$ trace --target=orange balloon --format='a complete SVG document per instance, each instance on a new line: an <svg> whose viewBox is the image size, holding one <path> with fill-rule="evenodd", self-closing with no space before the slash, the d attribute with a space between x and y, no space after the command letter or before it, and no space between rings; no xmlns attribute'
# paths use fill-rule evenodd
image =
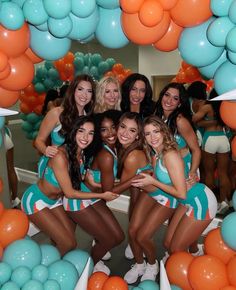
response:
<svg viewBox="0 0 236 290"><path fill-rule="evenodd" d="M227 268L227 272L229 281L228 285L229 284L236 287L236 256L235 256L231 258L226 267Z"/></svg>
<svg viewBox="0 0 236 290"><path fill-rule="evenodd" d="M0 51L0 72L2 72L6 67L8 63L8 59L7 55Z"/></svg>
<svg viewBox="0 0 236 290"><path fill-rule="evenodd" d="M221 290L236 290L236 287L228 285L229 286L226 286L220 289Z"/></svg>
<svg viewBox="0 0 236 290"><path fill-rule="evenodd" d="M103 286L102 290L128 290L128 285L121 277L115 276L111 276L113 277L108 278L105 282Z"/></svg>
<svg viewBox="0 0 236 290"><path fill-rule="evenodd" d="M71 75L74 75L74 65L71 63L66 63L64 67L64 73L68 79Z"/></svg>
<svg viewBox="0 0 236 290"><path fill-rule="evenodd" d="M4 26L0 25L0 51L4 52L7 56L12 57L16 57L22 54L26 51L29 46L30 42L30 31L28 25L29 24L24 23L24 24L20 29L16 30L9 30L4 27Z"/></svg>
<svg viewBox="0 0 236 290"><path fill-rule="evenodd" d="M9 63L11 67L11 71L10 75L6 78L2 80L0 80L0 86L1 86L6 89L11 90L18 90L23 89L29 85L32 81L34 77L34 66L32 62L26 55L22 54L23 55L13 58L9 58Z"/></svg>
<svg viewBox="0 0 236 290"><path fill-rule="evenodd" d="M163 37L163 35L167 32L170 22L170 16L168 12L164 12L161 22L156 25L152 27L148 27L142 24L137 13L136 14L132 14L122 13L122 18L121 16L123 30L126 35L128 39L137 44L144 45L151 44L156 42Z"/></svg>
<svg viewBox="0 0 236 290"><path fill-rule="evenodd" d="M94 272L90 277L88 281L88 285L87 290L102 290L105 282L109 277L108 275L103 272Z"/></svg>
<svg viewBox="0 0 236 290"><path fill-rule="evenodd" d="M74 60L74 54L73 53L69 51L64 57L64 62L70 64L68 63L72 64Z"/></svg>
<svg viewBox="0 0 236 290"><path fill-rule="evenodd" d="M29 226L29 222L28 218L26 214L20 210L16 209L9 209L5 210L0 220L0 243L3 247L4 248L12 242L19 239L24 238L28 231Z"/></svg>
<svg viewBox="0 0 236 290"><path fill-rule="evenodd" d="M206 254L214 256L220 259L223 263L227 264L231 258L235 255L236 255L236 251L233 250L226 245L223 240L220 232L220 228L216 228L216 229L211 230L207 235L204 242L204 247Z"/></svg>
<svg viewBox="0 0 236 290"><path fill-rule="evenodd" d="M10 74L11 72L11 68L9 63L8 61L7 65L4 70L0 72L0 80L7 78Z"/></svg>
<svg viewBox="0 0 236 290"><path fill-rule="evenodd" d="M164 12L162 7L158 0L146 0L144 2L140 8L139 13L139 18L143 25L150 27L152 27L158 24L161 20Z"/></svg>
<svg viewBox="0 0 236 290"><path fill-rule="evenodd" d="M4 211L4 206L2 202L0 202L0 219ZM2 179L0 179L1 181L2 183Z"/></svg>
<svg viewBox="0 0 236 290"><path fill-rule="evenodd" d="M56 67L59 72L63 72L65 64L63 57L62 59L60 59L54 62L55 67Z"/></svg>
<svg viewBox="0 0 236 290"><path fill-rule="evenodd" d="M188 67L185 71L185 74L188 82L192 82L196 80L201 76L197 68L196 68L192 66Z"/></svg>
<svg viewBox="0 0 236 290"><path fill-rule="evenodd" d="M186 83L187 81L187 80L186 76L185 71L182 70L181 72L180 70L176 76L176 79L178 83Z"/></svg>
<svg viewBox="0 0 236 290"><path fill-rule="evenodd" d="M209 19L212 15L212 13L210 7L210 0L178 0L178 1L174 7L170 10L171 17L174 22L180 26L185 27L190 27L195 26Z"/></svg>
<svg viewBox="0 0 236 290"><path fill-rule="evenodd" d="M228 126L233 129L236 129L236 113L235 115L236 109L236 102L230 101L222 101L220 108L220 115L224 123Z"/></svg>
<svg viewBox="0 0 236 290"><path fill-rule="evenodd" d="M183 31L183 27L182 27L178 25L172 20L171 21L169 27L167 31L161 39L155 43L154 42L154 47L159 50L162 51L166 51L166 52L174 50L178 48L178 41L182 31Z"/></svg>
<svg viewBox="0 0 236 290"><path fill-rule="evenodd" d="M182 61L181 64L182 69L184 69L184 70L188 68L189 67L190 67L192 66L184 61Z"/></svg>
<svg viewBox="0 0 236 290"><path fill-rule="evenodd" d="M132 70L130 69L125 69L124 71L125 77L128 77L131 73L132 75Z"/></svg>
<svg viewBox="0 0 236 290"><path fill-rule="evenodd" d="M235 136L231 142L231 148L233 157L236 158L236 138Z"/></svg>
<svg viewBox="0 0 236 290"><path fill-rule="evenodd" d="M26 96L37 95L36 91L35 90L34 84L32 83L30 84L26 87L25 87L23 91Z"/></svg>
<svg viewBox="0 0 236 290"><path fill-rule="evenodd" d="M215 290L220 289L225 286L229 285L229 280L228 282L226 267L224 263L219 259L215 257L208 255L204 255L194 258L194 259L189 268L188 278L193 289L200 290Z"/></svg>
<svg viewBox="0 0 236 290"><path fill-rule="evenodd" d="M188 280L188 276L189 266L193 260L193 256L190 254L186 252L179 252L172 254L169 258L166 263L166 270L170 283L180 287L181 288L185 290L192 290L192 289Z"/></svg>
<svg viewBox="0 0 236 290"><path fill-rule="evenodd" d="M112 70L113 73L119 73L117 74L122 73L124 72L124 68L122 64L118 63L117 63L113 65Z"/></svg>
<svg viewBox="0 0 236 290"><path fill-rule="evenodd" d="M46 93L45 92L38 95L38 104L42 104L43 106L46 95Z"/></svg>
<svg viewBox="0 0 236 290"><path fill-rule="evenodd" d="M43 59L38 56L34 53L30 47L25 51L25 55L27 55L31 61L35 64L35 63L39 63L43 61Z"/></svg>
<svg viewBox="0 0 236 290"><path fill-rule="evenodd" d="M139 10L141 6L145 0L120 0L120 5L123 11L127 13L137 13Z"/></svg>
<svg viewBox="0 0 236 290"><path fill-rule="evenodd" d="M5 89L0 86L0 107L7 108L12 106L16 103L19 98L20 94L20 91L13 91Z"/></svg>
<svg viewBox="0 0 236 290"><path fill-rule="evenodd" d="M29 105L24 102L21 102L20 105L20 111L25 114L29 114L31 111L32 113L32 111Z"/></svg>
<svg viewBox="0 0 236 290"><path fill-rule="evenodd" d="M1 244L0 245L0 261L3 255L3 248Z"/></svg>
<svg viewBox="0 0 236 290"><path fill-rule="evenodd" d="M173 8L176 4L178 0L167 0L169 1L165 0L159 0L159 1L162 6L164 10L169 10Z"/></svg>
<svg viewBox="0 0 236 290"><path fill-rule="evenodd" d="M33 112L37 114L37 115L41 115L42 111L42 109L43 105L41 104L39 105L38 105L33 108Z"/></svg>

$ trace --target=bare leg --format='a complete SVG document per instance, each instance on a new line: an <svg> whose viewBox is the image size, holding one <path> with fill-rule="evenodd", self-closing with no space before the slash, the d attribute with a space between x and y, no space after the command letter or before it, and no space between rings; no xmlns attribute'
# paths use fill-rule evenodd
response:
<svg viewBox="0 0 236 290"><path fill-rule="evenodd" d="M135 206L138 199L140 195L140 189L139 189L135 187L131 187L130 190L130 200L129 209L128 216L129 214L129 219L130 221L133 213L133 211Z"/></svg>
<svg viewBox="0 0 236 290"><path fill-rule="evenodd" d="M226 200L230 201L231 199L231 184L229 176L229 172L230 162L229 153L217 153L217 167L219 179L220 202Z"/></svg>
<svg viewBox="0 0 236 290"><path fill-rule="evenodd" d="M213 191L214 191L216 186L215 185L214 174L216 167L216 155L214 154L209 153L204 151L202 151L202 161L204 169L205 175L205 181L204 183Z"/></svg>
<svg viewBox="0 0 236 290"><path fill-rule="evenodd" d="M8 179L9 185L11 192L11 199L14 200L17 196L18 185L18 181L14 166L14 147L6 151L7 170L8 174Z"/></svg>

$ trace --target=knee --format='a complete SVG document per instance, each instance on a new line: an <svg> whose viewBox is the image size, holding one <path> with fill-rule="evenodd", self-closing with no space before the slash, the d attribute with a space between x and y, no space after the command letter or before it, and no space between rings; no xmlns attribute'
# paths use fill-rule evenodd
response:
<svg viewBox="0 0 236 290"><path fill-rule="evenodd" d="M167 240L164 240L163 244L164 248L168 250L170 247L170 241L166 239Z"/></svg>
<svg viewBox="0 0 236 290"><path fill-rule="evenodd" d="M137 234L138 228L135 226L134 225L130 225L128 230L129 238L134 239L135 239Z"/></svg>
<svg viewBox="0 0 236 290"><path fill-rule="evenodd" d="M63 242L63 247L65 248L65 252L68 252L76 248L77 246L77 242L75 238L66 238Z"/></svg>
<svg viewBox="0 0 236 290"><path fill-rule="evenodd" d="M149 236L146 235L142 232L144 231L138 231L136 236L136 240L140 246L145 246L145 245L149 239Z"/></svg>
<svg viewBox="0 0 236 290"><path fill-rule="evenodd" d="M114 240L114 246L118 245L124 241L125 237L125 235L123 231L121 230L119 231L114 234L113 233L112 240Z"/></svg>
<svg viewBox="0 0 236 290"><path fill-rule="evenodd" d="M179 244L175 243L174 245L172 242L169 248L169 253L172 254L178 252L179 252L186 250L182 248Z"/></svg>

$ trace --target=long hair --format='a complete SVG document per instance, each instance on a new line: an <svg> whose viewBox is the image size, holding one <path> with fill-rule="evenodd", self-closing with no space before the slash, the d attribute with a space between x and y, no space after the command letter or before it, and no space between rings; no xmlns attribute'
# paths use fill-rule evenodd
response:
<svg viewBox="0 0 236 290"><path fill-rule="evenodd" d="M222 101L208 101L207 104L210 104L212 107L214 111L214 116L219 124L220 125L224 127L226 126L221 117L220 112L220 108ZM212 89L209 96L209 100L210 100L218 96L218 95L215 89Z"/></svg>
<svg viewBox="0 0 236 290"><path fill-rule="evenodd" d="M177 150L177 144L175 140L174 139L173 135L170 130L170 129L159 117L155 116L149 116L151 117L146 117L143 122L143 128L144 130L145 126L152 124L154 126L159 129L163 136L163 148L162 153L165 153L171 150ZM144 149L147 156L150 162L151 162L151 157L153 154L153 149L147 142L145 136L144 138Z"/></svg>
<svg viewBox="0 0 236 290"><path fill-rule="evenodd" d="M119 147L118 156L118 171L117 175L119 179L120 178L124 165L125 160L131 151L136 150L142 150L143 148L143 140L142 123L141 118L139 114L134 112L126 112L120 118L118 127L125 119L133 120L136 122L138 129L138 139L137 139L125 149L120 145Z"/></svg>
<svg viewBox="0 0 236 290"><path fill-rule="evenodd" d="M122 99L121 102L121 108L122 112L129 112L130 110L130 92L134 85L136 81L143 81L145 84L145 89L146 89L144 98L140 105L140 115L144 117L152 114L153 112L153 103L152 99L153 93L152 88L148 79L146 76L138 73L134 73L130 75L123 81L121 88Z"/></svg>
<svg viewBox="0 0 236 290"><path fill-rule="evenodd" d="M63 106L63 110L61 114L60 115L60 121L62 125L62 127L61 131L62 135L66 136L70 130L78 116L78 112L75 100L74 94L77 87L80 82L83 81L90 82L92 87L92 98L90 102L85 106L85 110L87 114L91 114L93 110L95 102L95 83L92 78L91 76L85 74L83 75L79 75L76 77L74 79L70 84L66 91L64 99L62 106Z"/></svg>
<svg viewBox="0 0 236 290"><path fill-rule="evenodd" d="M77 154L78 150L78 146L76 140L76 135L79 128L86 123L90 123L94 124L94 122L91 116L80 116L82 117L77 117L74 123L72 128L67 137L66 144L66 150L68 158L69 168L69 174L71 179L72 185L74 189L78 190L80 189L80 185L82 181L81 170L80 172L81 167L78 158ZM93 142L83 151L84 162L86 168L86 164L88 164L90 158L90 154L87 153L89 152Z"/></svg>
<svg viewBox="0 0 236 290"><path fill-rule="evenodd" d="M107 110L111 109L120 110L121 94L119 81L114 77L110 76L105 76L107 77L103 77L98 83L96 87L96 101L94 109L95 114L96 113L101 113ZM113 108L109 107L109 105L105 104L104 99L104 97L107 85L109 84L112 83L116 85L117 86L118 94L119 94L118 101Z"/></svg>
<svg viewBox="0 0 236 290"><path fill-rule="evenodd" d="M189 97L191 97L195 99L202 100L206 100L207 98L207 91L206 93L207 86L206 84L200 81L196 81L192 83L191 83L187 89L187 94L188 92Z"/></svg>
<svg viewBox="0 0 236 290"><path fill-rule="evenodd" d="M177 130L177 126L176 122L177 118L180 114L187 118L190 123L192 124L191 117L190 106L188 96L185 88L184 85L179 83L173 82L174 83L170 83L164 87L160 93L159 98L156 105L155 115L162 119L163 118L163 114L162 101L163 97L167 91L168 89L173 88L178 90L179 92L180 104L170 115L167 120L167 124L171 130L172 134L175 134Z"/></svg>

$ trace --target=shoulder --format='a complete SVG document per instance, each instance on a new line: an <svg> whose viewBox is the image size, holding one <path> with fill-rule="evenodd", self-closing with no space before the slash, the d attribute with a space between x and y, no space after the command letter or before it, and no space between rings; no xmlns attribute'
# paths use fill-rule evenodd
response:
<svg viewBox="0 0 236 290"><path fill-rule="evenodd" d="M187 127L191 126L191 125L188 119L181 114L179 114L176 120L176 124L178 128L178 130L187 126Z"/></svg>
<svg viewBox="0 0 236 290"><path fill-rule="evenodd" d="M52 109L46 114L45 119L56 120L56 121L59 120L59 117L63 109L61 107L57 107Z"/></svg>
<svg viewBox="0 0 236 290"><path fill-rule="evenodd" d="M170 150L164 153L163 156L163 160L165 164L174 164L177 162L175 161L181 160L181 158L180 153L176 150L172 149L174 150Z"/></svg>
<svg viewBox="0 0 236 290"><path fill-rule="evenodd" d="M97 157L96 157L99 163L110 162L114 160L114 158L111 153L106 150L103 147L98 154Z"/></svg>
<svg viewBox="0 0 236 290"><path fill-rule="evenodd" d="M128 155L125 160L125 164L127 165L132 164L136 163L134 164L140 163L144 161L145 163L147 160L146 156L144 152L145 151L139 150L134 150L132 151L128 154Z"/></svg>
<svg viewBox="0 0 236 290"><path fill-rule="evenodd" d="M66 153L66 149L65 151L64 147L59 147L59 149L57 153L54 157L50 159L52 165L55 166L67 166L68 162L67 154Z"/></svg>

